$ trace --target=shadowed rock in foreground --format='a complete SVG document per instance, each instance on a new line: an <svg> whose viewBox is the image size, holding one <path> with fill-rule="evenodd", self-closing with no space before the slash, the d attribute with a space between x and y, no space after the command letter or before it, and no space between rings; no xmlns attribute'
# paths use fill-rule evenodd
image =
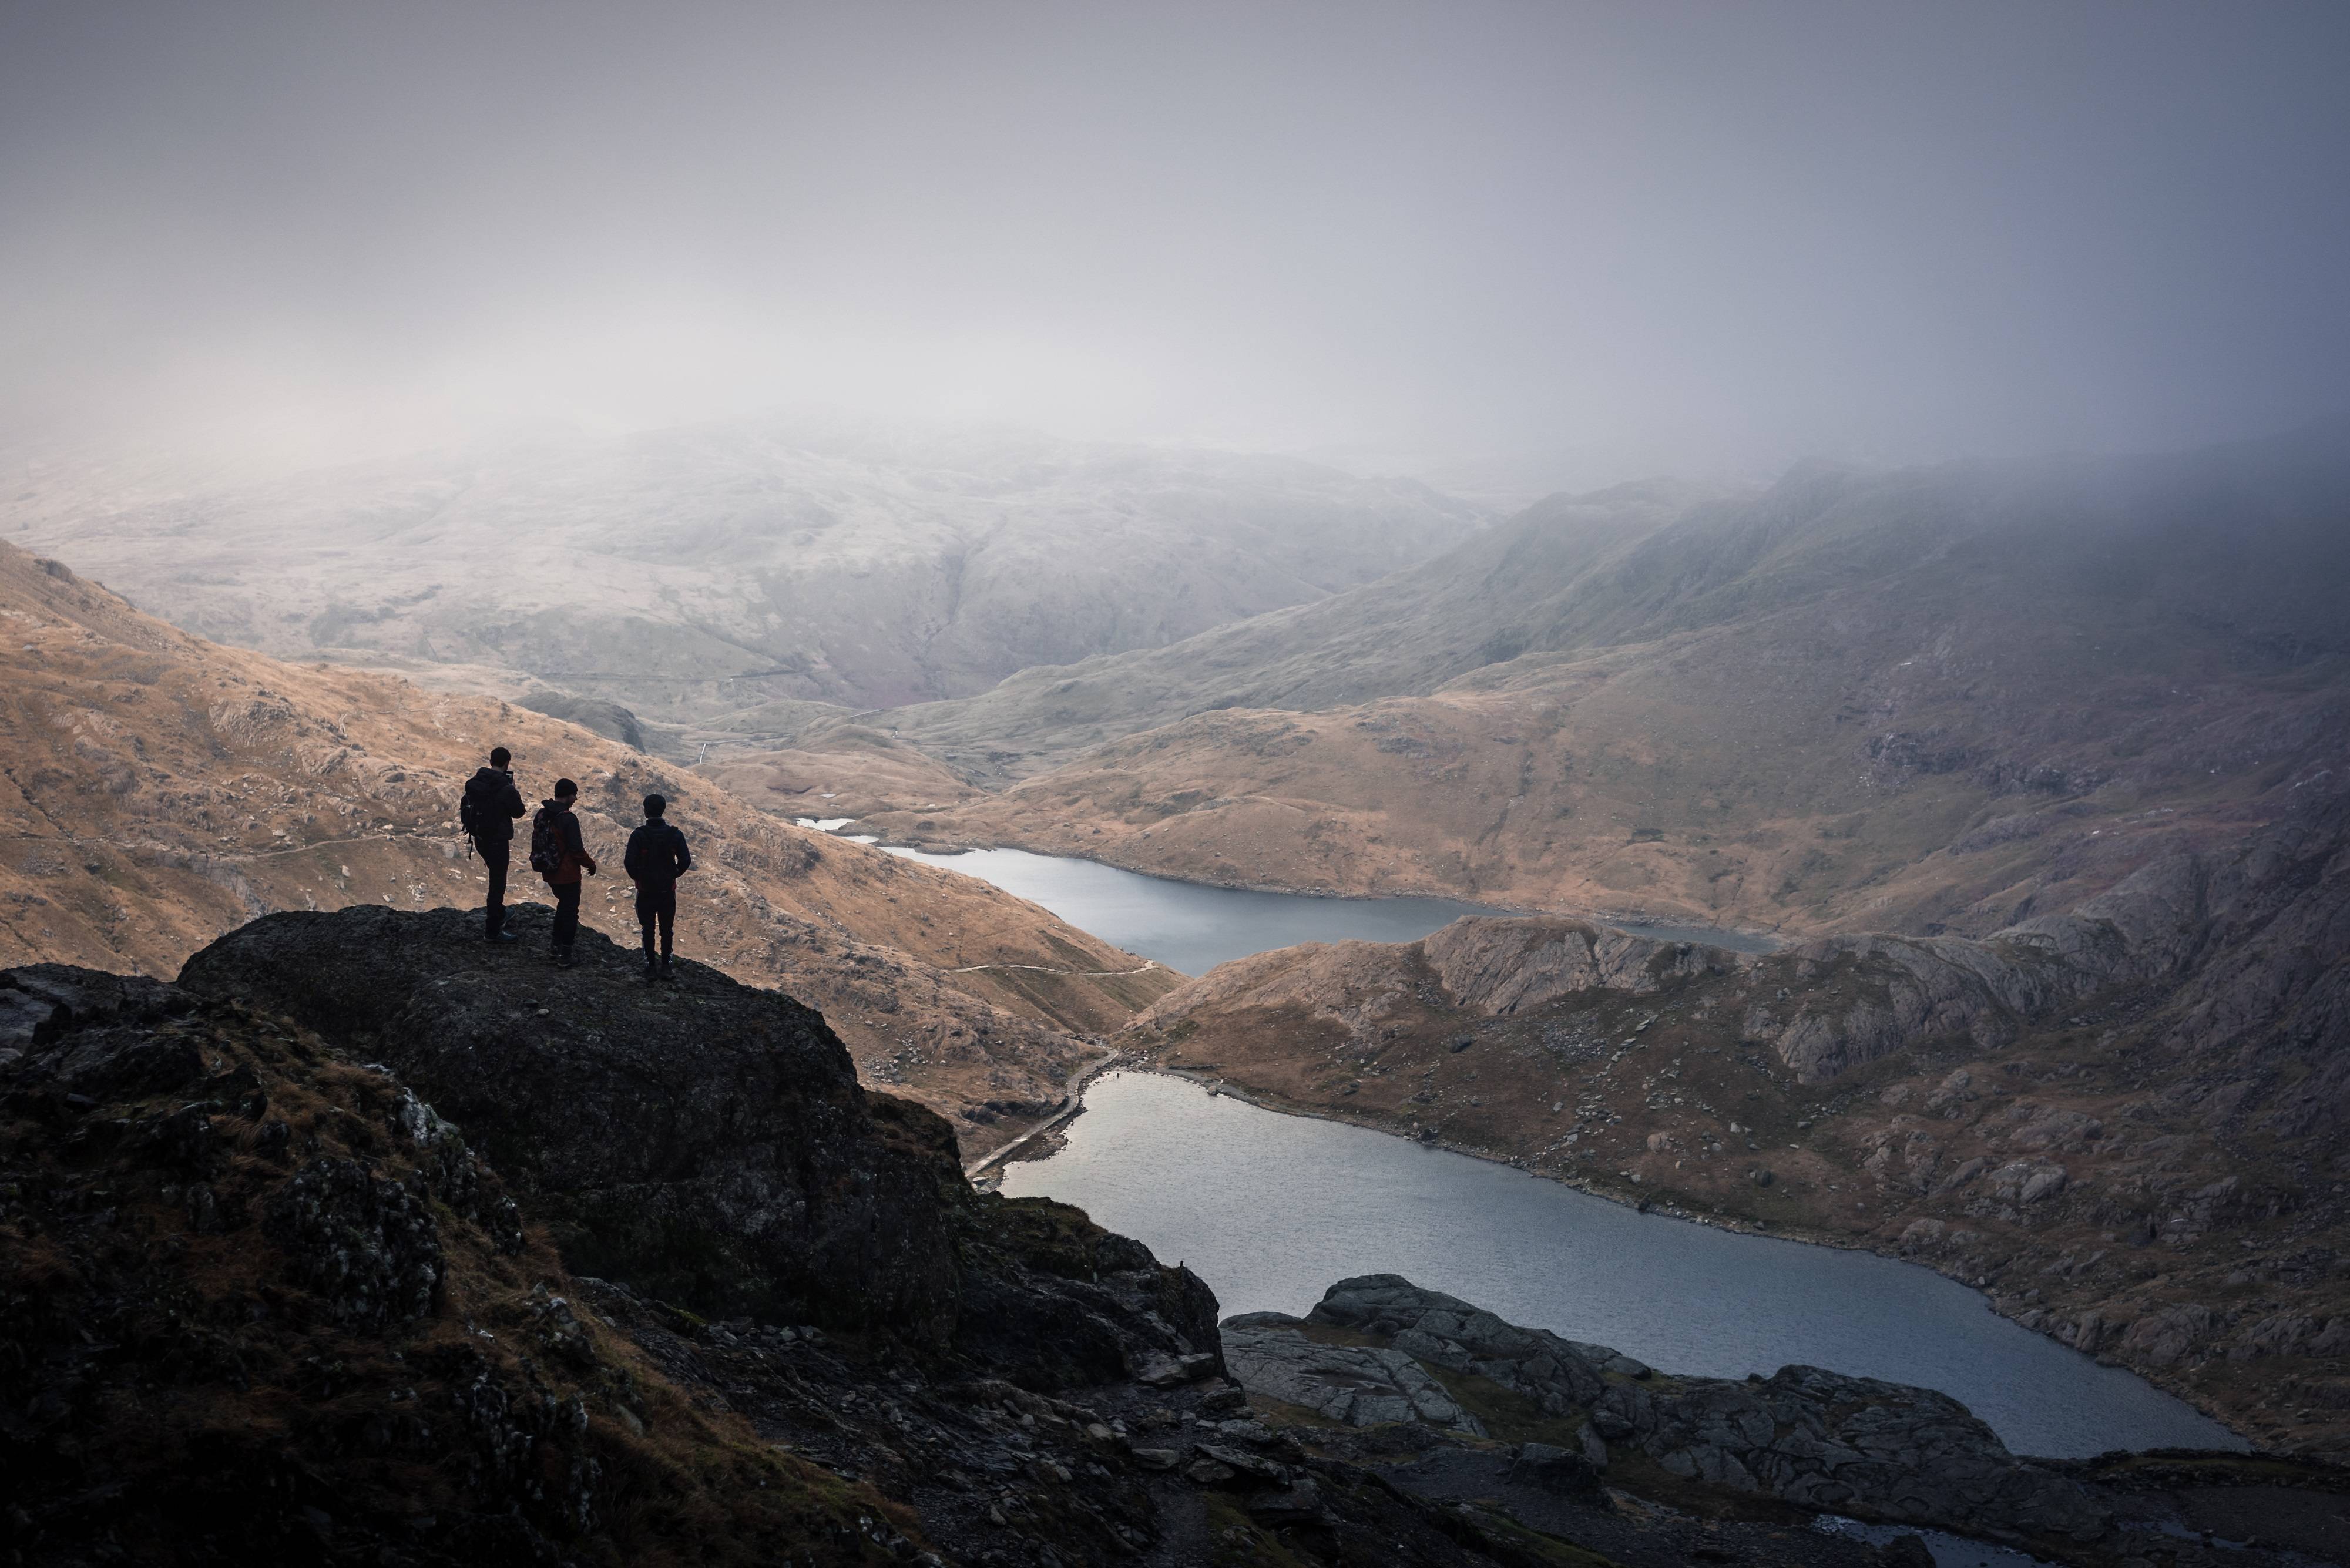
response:
<svg viewBox="0 0 2350 1568"><path fill-rule="evenodd" d="M1931 1390L1799 1366L1741 1381L1669 1376L1609 1348L1509 1324L1492 1313L1388 1273L1339 1281L1305 1319L1276 1313L1242 1314L1222 1324L1230 1370L1256 1394L1346 1431L1328 1445L1340 1454L1408 1456L1389 1472L1399 1485L1436 1501L1493 1498L1528 1525L1632 1559L1651 1544L1628 1538L1610 1489L1691 1499L1733 1494L1817 1513L2003 1541L2062 1560L2207 1562L2209 1550L2181 1543L2178 1532L2241 1505L2265 1508L2268 1545L2321 1553L2326 1561L2345 1479L2324 1465L2217 1455L2115 1456L2085 1463L2018 1458L1959 1401ZM1694 1551L1694 1561L1740 1561L1744 1549L1717 1536Z"/></svg>
<svg viewBox="0 0 2350 1568"><path fill-rule="evenodd" d="M0 1561L396 1564L948 1562L978 1564L1415 1563L1523 1568L1565 1560L1663 1568L1725 1549L1764 1568L1872 1568L1877 1548L1799 1528L1827 1494L1766 1496L1700 1455L1710 1447L1763 1477L1747 1413L1597 1348L1528 1335L1440 1297L1386 1328L1400 1282L1352 1282L1364 1328L1298 1330L1381 1348L1412 1417L1363 1428L1300 1409L1270 1370L1256 1397L1230 1379L1208 1287L1064 1205L973 1192L945 1122L858 1085L838 1040L805 1007L689 964L673 988L643 986L629 955L587 938L581 969L556 972L531 943L485 948L463 916L360 910L267 918L202 954L178 985L43 964L0 974ZM1965 1414L1917 1392L1840 1380L1749 1396L1796 1413L1857 1389L1967 1436ZM1819 1416L1822 1438L1863 1449L1869 1487L1914 1475L1921 1455L1870 1453L1840 1407ZM1595 1456L1553 1440L1583 1407L1627 1425ZM2086 1563L2129 1539L2113 1531L2043 1548ZM1857 1487L1848 1508L1919 1519Z"/></svg>
<svg viewBox="0 0 2350 1568"><path fill-rule="evenodd" d="M1252 1386L1360 1427L1401 1418L1364 1385L1367 1357L1403 1362L1422 1382L1434 1383L1427 1366L1478 1377L1532 1401L1544 1417L1576 1428L1576 1453L1599 1472L1617 1449L1635 1449L1674 1475L1775 1497L1807 1507L1946 1529L2091 1541L2106 1532L2113 1516L2076 1481L2011 1454L1992 1431L1957 1401L1935 1391L1796 1366L1749 1381L1662 1376L1617 1351L1506 1324L1492 1314L1389 1274L1339 1281L1304 1321L1263 1314L1227 1323L1224 1344L1236 1374ZM1349 1330L1387 1342L1386 1347L1316 1345L1307 1325ZM1453 1429L1485 1434L1464 1414Z"/></svg>

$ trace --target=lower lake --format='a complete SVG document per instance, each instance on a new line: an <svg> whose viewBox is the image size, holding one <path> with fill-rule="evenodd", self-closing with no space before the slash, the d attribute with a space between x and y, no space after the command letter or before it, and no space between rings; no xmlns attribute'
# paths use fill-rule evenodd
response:
<svg viewBox="0 0 2350 1568"><path fill-rule="evenodd" d="M1981 1294L1919 1267L1869 1254L1741 1234L1635 1210L1513 1169L1344 1124L1274 1114L1173 1077L1118 1073L1095 1082L1060 1153L1004 1168L1003 1190L1059 1198L1202 1275L1228 1314L1268 1309L1303 1314L1340 1277L1394 1272L1529 1325L1613 1345L1666 1371L1734 1377L1799 1363L1939 1389L1962 1400L2019 1452L2074 1457L2126 1447L2244 1448L2243 1442L2180 1400L1991 1314ZM893 851L988 880L1137 955L1193 975L1253 952L1308 941L1410 941L1480 908L1438 898L1347 899L1230 889L1154 877L1082 860L999 848L949 855ZM1624 924L1645 935L1765 951L1771 938L1709 929Z"/></svg>
<svg viewBox="0 0 2350 1568"><path fill-rule="evenodd" d="M2224 1428L2146 1382L1994 1315L1980 1294L1920 1267L1867 1254L1722 1231L1632 1210L1523 1172L1349 1125L1273 1113L1170 1076L1120 1072L1094 1082L1059 1153L1004 1168L1003 1191L1075 1203L1104 1226L1143 1241L1164 1261L1187 1262L1215 1291L1225 1314L1265 1309L1304 1314L1338 1278L1387 1272L1461 1297L1513 1322L1614 1346L1668 1372L1737 1377L1798 1363L1939 1389L1962 1400L2017 1452L2069 1458L2120 1448L2246 1448Z"/></svg>

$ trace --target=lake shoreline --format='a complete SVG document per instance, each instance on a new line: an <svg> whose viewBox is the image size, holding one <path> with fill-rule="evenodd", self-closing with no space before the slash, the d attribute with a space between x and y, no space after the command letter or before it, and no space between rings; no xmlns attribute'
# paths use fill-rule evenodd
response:
<svg viewBox="0 0 2350 1568"><path fill-rule="evenodd" d="M1703 1216L1568 1175L1532 1169L1515 1159L1446 1140L1411 1137L1381 1122L1334 1108L1308 1107L1200 1070L1161 1065L1119 1052L1094 1065L1071 1090L1068 1104L1023 1137L1023 1140L1065 1127L1084 1111L1084 1089L1112 1071L1126 1071L1180 1080L1272 1114L1345 1126L1381 1134L1422 1149L1448 1152L1557 1185L1648 1217L1674 1220L1708 1230L1876 1257L1923 1269L1975 1294L1988 1312L2097 1366L2123 1372L2176 1398L2250 1446L2254 1439L2230 1424L2180 1381L2067 1345L2047 1330L2022 1324L2016 1314L2002 1311L1997 1296L1941 1266L1847 1237L1806 1227L1762 1225L1738 1220ZM1007 1145L971 1174L1003 1163L1000 1156L1014 1146ZM2270 1451L2251 1445L2248 1451L2257 1455Z"/></svg>

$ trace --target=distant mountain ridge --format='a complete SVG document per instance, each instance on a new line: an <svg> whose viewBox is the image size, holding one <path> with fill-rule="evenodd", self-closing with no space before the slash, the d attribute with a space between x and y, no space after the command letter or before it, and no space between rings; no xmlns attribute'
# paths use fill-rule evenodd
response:
<svg viewBox="0 0 2350 1568"><path fill-rule="evenodd" d="M2095 894L2181 836L2211 843L2267 819L2301 782L2350 764L2350 428L2334 424L2280 439L2169 456L1966 464L1880 474L1807 464L1766 491L1729 496L1649 484L1547 503L1379 583L1155 649L1023 673L983 696L862 721L998 794L959 801L941 789L865 810L869 826L921 842L1014 844L1190 879L1351 894L1438 893L1502 905L1783 928L1987 931ZM821 724L795 740L802 754L828 750ZM739 789L758 764L740 755L723 764Z"/></svg>
<svg viewBox="0 0 2350 1568"><path fill-rule="evenodd" d="M971 694L1026 666L1176 641L1210 627L1353 587L1433 554L1483 526L1487 514L1407 480L1365 480L1295 460L1200 450L1090 445L1003 430L898 432L838 424L709 425L607 438L559 432L172 493L143 474L140 493L119 499L86 472L29 486L0 511L18 542L68 557L183 628L281 657L468 668L503 696L537 685L673 721L792 700L869 707Z"/></svg>
<svg viewBox="0 0 2350 1568"><path fill-rule="evenodd" d="M1736 623L1854 589L2001 588L2029 594L2051 611L2144 600L2141 615L2226 633L2289 659L2350 649L2350 614L2338 589L2350 574L2350 421L2276 438L2184 453L1953 464L1880 472L1807 462L1768 488L1740 491L1659 480L1545 500L1440 555L1374 585L1204 632L1180 644L1024 671L984 694L890 715L901 733L933 745L981 742L1021 757L1013 776L1033 774L1079 748L1203 711L1240 707L1312 711L1391 696L1417 696L1521 655L1615 648Z"/></svg>

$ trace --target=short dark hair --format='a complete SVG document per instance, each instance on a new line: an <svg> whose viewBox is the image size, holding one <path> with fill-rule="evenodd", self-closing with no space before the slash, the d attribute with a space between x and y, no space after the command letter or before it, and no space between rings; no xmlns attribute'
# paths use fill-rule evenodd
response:
<svg viewBox="0 0 2350 1568"><path fill-rule="evenodd" d="M657 792L645 796L642 803L644 814L650 818L659 818L664 816L667 802L664 796Z"/></svg>
<svg viewBox="0 0 2350 1568"><path fill-rule="evenodd" d="M579 788L575 782L568 778L560 778L554 786L554 797L560 798L577 796Z"/></svg>
<svg viewBox="0 0 2350 1568"><path fill-rule="evenodd" d="M490 765L496 768L504 768L509 766L511 760L511 753L505 747L499 746L493 749L489 754Z"/></svg>

